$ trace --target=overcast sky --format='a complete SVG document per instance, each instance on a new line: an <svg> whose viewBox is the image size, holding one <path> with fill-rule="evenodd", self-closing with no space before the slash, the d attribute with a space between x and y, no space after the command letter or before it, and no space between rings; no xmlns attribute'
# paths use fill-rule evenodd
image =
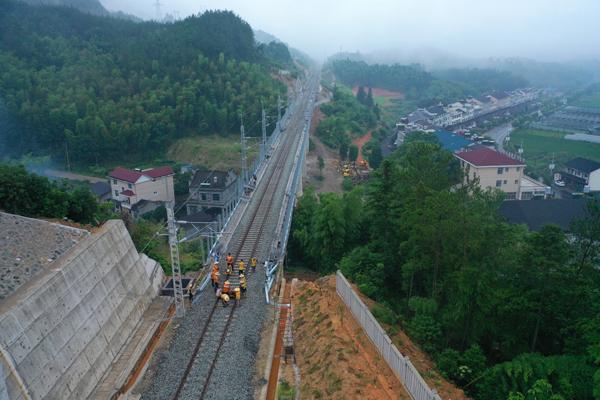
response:
<svg viewBox="0 0 600 400"><path fill-rule="evenodd" d="M470 57L515 56L561 61L574 58L600 55L600 0L341 0L161 0L161 14L176 12L182 17L209 9L231 9L256 28L271 33L291 45L307 52L313 56L322 59L340 50L365 52L393 49L408 51L425 48L432 48L453 54ZM149 20L156 15L154 0L100 0L109 10L121 10Z"/></svg>

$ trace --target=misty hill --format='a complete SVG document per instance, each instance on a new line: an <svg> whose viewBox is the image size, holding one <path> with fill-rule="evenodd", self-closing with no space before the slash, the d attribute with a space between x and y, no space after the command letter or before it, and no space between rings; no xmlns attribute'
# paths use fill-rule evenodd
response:
<svg viewBox="0 0 600 400"><path fill-rule="evenodd" d="M232 12L212 11L171 24L142 23L85 14L74 9L61 7L33 7L19 2L5 1L0 4L0 93L11 115L17 118L23 132L17 135L8 134L7 143L15 155L30 152L63 157L66 142L73 161L86 164L98 162L148 160L162 155L171 141L186 135L237 132L240 109L250 121L259 120L261 99L266 105L275 104L278 94L285 93L285 87L270 77L272 62L257 49L251 27Z"/></svg>
<svg viewBox="0 0 600 400"><path fill-rule="evenodd" d="M109 11L101 4L99 0L20 0L34 6L62 6L76 9L82 12L94 15L105 16L111 16L117 18L128 19L134 21L141 21L141 19L129 14L124 13L120 11L115 12Z"/></svg>
<svg viewBox="0 0 600 400"><path fill-rule="evenodd" d="M265 32L261 30L254 30L255 40L259 43L269 46L273 48L281 48L280 44L285 45L289 52L291 56L291 58L302 64L306 66L311 65L313 62L310 56L302 51L295 48L282 41L275 36L269 33Z"/></svg>
<svg viewBox="0 0 600 400"><path fill-rule="evenodd" d="M415 101L416 105L423 106L433 105L440 102L447 103L469 96L478 96L484 93L496 90L508 91L529 85L527 80L510 72L491 69L451 69L428 72L421 65L415 64L408 65L394 64L390 65L380 64L368 64L363 61L353 61L349 59L334 58L329 64L329 68L341 82L351 87L358 86L376 87L404 93L409 100Z"/></svg>
<svg viewBox="0 0 600 400"><path fill-rule="evenodd" d="M436 78L457 83L461 85L466 94L476 96L484 92L499 91L508 91L528 86L529 84L528 80L520 76L514 74L508 71L501 71L493 69L463 68L464 69L455 68L450 69L433 71L432 73Z"/></svg>
<svg viewBox="0 0 600 400"><path fill-rule="evenodd" d="M460 56L434 48L420 48L411 50L402 50L396 49L380 50L368 53L340 53L335 55L330 59L349 59L355 61L363 61L369 64L401 64L405 65L416 64L422 65L426 71L469 69L489 69L509 72L526 80L532 85L540 87L552 87L565 90L581 88L595 81L600 81L600 60L577 60L563 63L555 62L543 62L530 59L517 57L509 58L470 58Z"/></svg>
<svg viewBox="0 0 600 400"><path fill-rule="evenodd" d="M559 63L541 62L529 59L519 58L492 58L484 61L482 64L519 75L531 82L534 86L545 87L549 86L560 89L574 89L583 87L598 79L597 73L600 68L600 63L581 63L577 62L565 63Z"/></svg>
<svg viewBox="0 0 600 400"><path fill-rule="evenodd" d="M109 12L104 7L98 0L20 0L31 5L38 6L46 5L47 6L63 6L75 8L83 12L96 15L109 15Z"/></svg>

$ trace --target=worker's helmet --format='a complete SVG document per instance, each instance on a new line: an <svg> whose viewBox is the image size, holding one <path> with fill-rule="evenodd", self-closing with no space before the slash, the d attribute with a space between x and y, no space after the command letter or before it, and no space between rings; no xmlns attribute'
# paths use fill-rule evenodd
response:
<svg viewBox="0 0 600 400"><path fill-rule="evenodd" d="M240 274L239 276L240 278L245 277L244 274Z"/></svg>

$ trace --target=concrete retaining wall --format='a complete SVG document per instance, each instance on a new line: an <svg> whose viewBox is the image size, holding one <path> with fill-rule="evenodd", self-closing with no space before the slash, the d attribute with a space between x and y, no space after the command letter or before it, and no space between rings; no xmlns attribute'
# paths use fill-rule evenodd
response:
<svg viewBox="0 0 600 400"><path fill-rule="evenodd" d="M138 253L122 221L114 220L106 223L101 229L74 247L53 265L0 304L0 389L0 400L8 399L84 399L91 393L135 328L152 299L157 296L163 277L162 269L156 262Z"/></svg>

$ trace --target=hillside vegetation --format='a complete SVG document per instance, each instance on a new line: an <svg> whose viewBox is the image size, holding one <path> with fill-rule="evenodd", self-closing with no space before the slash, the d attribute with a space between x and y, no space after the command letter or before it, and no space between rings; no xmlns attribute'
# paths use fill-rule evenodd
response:
<svg viewBox="0 0 600 400"><path fill-rule="evenodd" d="M480 400L497 399L592 400L600 397L600 272L596 267L600 261L600 202L590 203L590 217L574 225L569 236L555 226L544 227L540 232L529 232L525 227L508 224L497 213L502 195L480 190L476 182L457 186L462 181L461 170L455 158L435 144L415 141L407 144L383 162L369 183L342 195L330 193L318 196L308 189L295 210L288 254L290 263L311 267L324 274L340 269L367 295L381 303L375 316L388 325L399 325L432 356L443 374L457 383L470 395Z"/></svg>
<svg viewBox="0 0 600 400"><path fill-rule="evenodd" d="M19 128L7 132L6 147L15 156L25 153L52 154L57 161L64 159L65 148L69 149L71 162L85 165L124 160L133 162L164 154L168 145L178 138L196 134L226 134L237 130L241 111L251 121L259 120L261 100L267 106L276 104L277 95L285 93L285 87L269 76L272 61L256 46L251 27L232 12L210 11L173 24L141 23L84 14L70 8L40 6L34 7L8 0L0 3L0 95L8 111L20 122ZM278 64L287 60L281 60L283 49L277 48Z"/></svg>
<svg viewBox="0 0 600 400"><path fill-rule="evenodd" d="M428 106L440 103L449 103L468 96L478 96L484 93L499 90L511 90L529 85L527 80L521 77L508 72L491 69L452 69L435 71L431 73L425 70L418 64L405 65L395 64L388 65L382 64L368 64L363 61L353 61L349 59L335 59L329 63L330 70L341 82L352 87L361 86L381 88L400 92L405 95L406 101L394 101L399 104L408 103L409 109L419 106Z"/></svg>

